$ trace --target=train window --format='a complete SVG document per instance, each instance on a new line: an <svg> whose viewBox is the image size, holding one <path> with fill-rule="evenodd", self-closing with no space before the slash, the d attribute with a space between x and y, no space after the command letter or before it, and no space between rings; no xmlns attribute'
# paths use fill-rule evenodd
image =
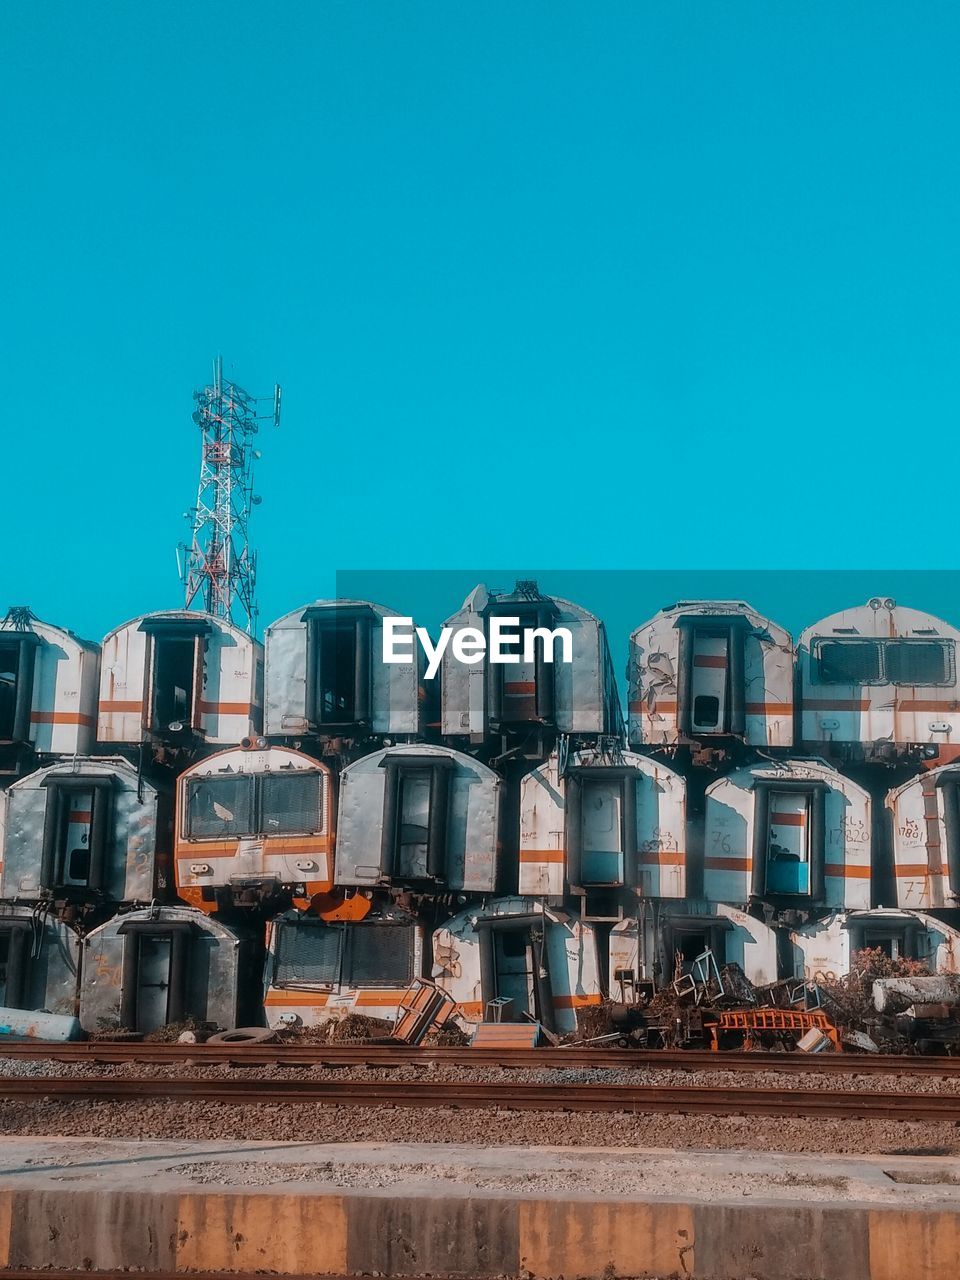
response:
<svg viewBox="0 0 960 1280"><path fill-rule="evenodd" d="M411 925L379 924L358 924L347 930L347 959L343 980L345 985L356 986L408 987L414 976L415 966L416 929Z"/></svg>
<svg viewBox="0 0 960 1280"><path fill-rule="evenodd" d="M936 685L952 683L951 675L950 646L945 642L922 640L899 640L886 642L884 648L886 676L891 683L906 685Z"/></svg>
<svg viewBox="0 0 960 1280"><path fill-rule="evenodd" d="M818 650L819 672L820 680L824 683L857 684L882 681L880 644L874 641L848 640L822 641Z"/></svg>
<svg viewBox="0 0 960 1280"><path fill-rule="evenodd" d="M358 608L308 610L305 614L308 647L306 705L306 716L317 728L354 725L367 721L369 714L371 676L370 655L370 635L373 616L368 607Z"/></svg>
<svg viewBox="0 0 960 1280"><path fill-rule="evenodd" d="M281 922L278 926L275 948L274 983L277 987L295 986L300 984L335 985L340 979L343 932L341 928L318 924Z"/></svg>
<svg viewBox="0 0 960 1280"><path fill-rule="evenodd" d="M811 823L810 819L811 795L800 791L781 792L771 789L769 796L767 819L766 868L766 890L771 893L810 894L810 845Z"/></svg>
<svg viewBox="0 0 960 1280"><path fill-rule="evenodd" d="M36 650L39 640L34 632L0 633L0 741L28 741L30 728L30 715Z"/></svg>
<svg viewBox="0 0 960 1280"><path fill-rule="evenodd" d="M275 774L264 775L261 780L260 827L264 835L320 832L322 825L321 775L317 772L302 770L281 775Z"/></svg>
<svg viewBox="0 0 960 1280"><path fill-rule="evenodd" d="M249 775L223 776L195 778L188 780L184 837L212 839L253 835L253 777Z"/></svg>
<svg viewBox="0 0 960 1280"><path fill-rule="evenodd" d="M719 723L720 701L716 696L699 695L694 698L693 709L693 725L695 729L715 729Z"/></svg>

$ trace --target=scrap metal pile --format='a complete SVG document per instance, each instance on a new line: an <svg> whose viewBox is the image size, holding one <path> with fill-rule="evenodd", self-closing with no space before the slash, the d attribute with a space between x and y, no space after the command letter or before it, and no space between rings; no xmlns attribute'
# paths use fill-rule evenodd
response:
<svg viewBox="0 0 960 1280"><path fill-rule="evenodd" d="M651 984L641 984L632 1002L612 1001L581 1019L580 1039L593 1043L642 1048L824 1052L921 1053L955 1054L960 1051L960 977L953 975L932 976L921 962L891 959L877 948L856 952L852 971L844 977L814 981L780 980L756 987L736 963L719 966L709 948L669 985L656 993Z"/></svg>

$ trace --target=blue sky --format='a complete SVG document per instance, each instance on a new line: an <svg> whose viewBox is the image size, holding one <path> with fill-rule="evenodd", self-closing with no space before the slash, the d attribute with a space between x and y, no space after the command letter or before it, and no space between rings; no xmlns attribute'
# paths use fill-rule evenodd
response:
<svg viewBox="0 0 960 1280"><path fill-rule="evenodd" d="M333 588L337 568L459 568L479 563L556 568L958 568L960 557L951 528L959 445L960 274L957 50L960 10L946 3L756 3L356 0L269 5L232 0L180 4L11 0L0 9L2 489L7 531L0 597L96 638L124 618L181 601L174 554L195 489L199 450L190 397L222 350L228 372L254 392L284 384L284 426L263 431L255 533L263 622ZM796 607L806 621L835 607L811 597ZM866 574L855 598L890 590Z"/></svg>

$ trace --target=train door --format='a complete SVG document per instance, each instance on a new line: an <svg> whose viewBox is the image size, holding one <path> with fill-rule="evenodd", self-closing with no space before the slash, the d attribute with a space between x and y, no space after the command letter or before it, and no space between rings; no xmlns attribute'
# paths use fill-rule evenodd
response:
<svg viewBox="0 0 960 1280"><path fill-rule="evenodd" d="M31 930L27 921L12 921L0 926L0 1005L7 1008L20 1008L24 1006L28 959L28 943Z"/></svg>
<svg viewBox="0 0 960 1280"><path fill-rule="evenodd" d="M304 615L307 628L307 666L306 717L316 730L343 728L368 721L371 713L371 637L374 616L368 607L333 609L308 609Z"/></svg>
<svg viewBox="0 0 960 1280"><path fill-rule="evenodd" d="M520 1020L523 1013L535 1014L535 988L533 951L529 931L525 929L493 930L494 958L496 978L496 993L499 998L508 998L513 1002L510 1011L512 1020Z"/></svg>
<svg viewBox="0 0 960 1280"><path fill-rule="evenodd" d="M558 615L554 604L548 601L500 603L489 612L487 631L489 640L489 616L514 617L520 623L511 623L504 634L517 637L509 641L502 637L499 642L501 653L515 657L516 661L492 663L487 661L486 666L488 685L488 713L491 721L505 726L538 723L552 723L555 715L555 668L551 644L544 637L552 632ZM535 630L545 633L536 638L527 657L524 651L523 636Z"/></svg>
<svg viewBox="0 0 960 1280"><path fill-rule="evenodd" d="M194 620L148 617L139 628L148 635L148 690L146 728L159 733L177 733L201 728L200 717L206 647L211 625L202 619Z"/></svg>
<svg viewBox="0 0 960 1280"><path fill-rule="evenodd" d="M432 772L428 767L400 771L398 778L398 841L396 871L398 877L412 879L425 879L429 873L428 863L429 829Z"/></svg>
<svg viewBox="0 0 960 1280"><path fill-rule="evenodd" d="M769 893L809 894L811 885L810 876L810 794L798 791L784 792L772 790L769 796L767 828L766 889Z"/></svg>
<svg viewBox="0 0 960 1280"><path fill-rule="evenodd" d="M691 707L690 716L691 732L724 734L727 730L727 707L730 629L693 627L690 684Z"/></svg>
<svg viewBox="0 0 960 1280"><path fill-rule="evenodd" d="M621 885L624 881L624 854L622 842L622 819L623 785L619 778L607 780L591 778L583 780L581 800L582 846L580 858L580 884L585 885Z"/></svg>
<svg viewBox="0 0 960 1280"><path fill-rule="evenodd" d="M168 1017L172 939L169 934L160 935L142 934L139 940L139 962L137 976L137 1004L136 1031L141 1032L152 1031L166 1024Z"/></svg>

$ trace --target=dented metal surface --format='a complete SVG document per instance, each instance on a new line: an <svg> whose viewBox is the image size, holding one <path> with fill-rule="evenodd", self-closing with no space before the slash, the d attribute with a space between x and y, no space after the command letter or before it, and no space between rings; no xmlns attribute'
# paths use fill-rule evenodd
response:
<svg viewBox="0 0 960 1280"><path fill-rule="evenodd" d="M83 964L80 997L80 1020L85 1032L124 1029L147 1033L172 1021L190 1019L221 1029L244 1025L244 1003L257 980L250 968L252 937L185 906L161 906L119 914L87 935L83 942ZM179 976L179 991L175 948L184 947Z"/></svg>
<svg viewBox="0 0 960 1280"><path fill-rule="evenodd" d="M120 756L76 757L32 772L9 786L0 816L0 847L2 854L0 897L16 901L63 900L93 903L147 903L170 890L170 788L138 777L135 768ZM98 807L102 821L98 848Z"/></svg>
<svg viewBox="0 0 960 1280"><path fill-rule="evenodd" d="M388 748L363 757L346 767L340 776L335 879L338 886L418 886L425 892L492 892L496 886L499 843L501 778L490 768L465 754L440 746L408 745ZM438 790L442 787L443 800L438 802Z"/></svg>
<svg viewBox="0 0 960 1280"><path fill-rule="evenodd" d="M791 748L793 741L793 648L790 633L742 601L692 601L669 606L631 633L628 666L628 740L636 748L733 737L757 748Z"/></svg>
<svg viewBox="0 0 960 1280"><path fill-rule="evenodd" d="M295 739L329 736L365 739L371 735L412 740L423 736L426 726L422 652L415 649L416 658L409 663L388 664L382 661L383 618L401 616L394 610L368 601L346 600L320 600L293 610L268 626L265 636L265 731L268 736ZM346 625L356 614L361 622L365 613L370 619L363 641L367 649L358 676L365 685L363 716L356 719L358 708L343 712L345 719L324 724L316 693L310 698L317 660L315 632L311 629L311 618L333 620L340 616Z"/></svg>
<svg viewBox="0 0 960 1280"><path fill-rule="evenodd" d="M812 760L781 760L737 770L707 787L704 841L704 891L708 900L743 904L752 898L769 900L781 906L809 909L828 907L869 908L871 901L872 838L870 797L864 789L823 762Z"/></svg>
<svg viewBox="0 0 960 1280"><path fill-rule="evenodd" d="M395 1021L406 989L414 978L423 976L427 928L404 911L388 908L361 922L329 923L296 911L283 912L268 924L267 949L263 978L263 1002L267 1025L278 1028L313 1027L354 1014ZM381 963L374 964L380 941Z"/></svg>
<svg viewBox="0 0 960 1280"><path fill-rule="evenodd" d="M80 962L80 940L76 930L50 914L29 906L5 902L0 904L0 937L5 937L7 958L4 966L0 1005L70 1017L77 1014Z"/></svg>

